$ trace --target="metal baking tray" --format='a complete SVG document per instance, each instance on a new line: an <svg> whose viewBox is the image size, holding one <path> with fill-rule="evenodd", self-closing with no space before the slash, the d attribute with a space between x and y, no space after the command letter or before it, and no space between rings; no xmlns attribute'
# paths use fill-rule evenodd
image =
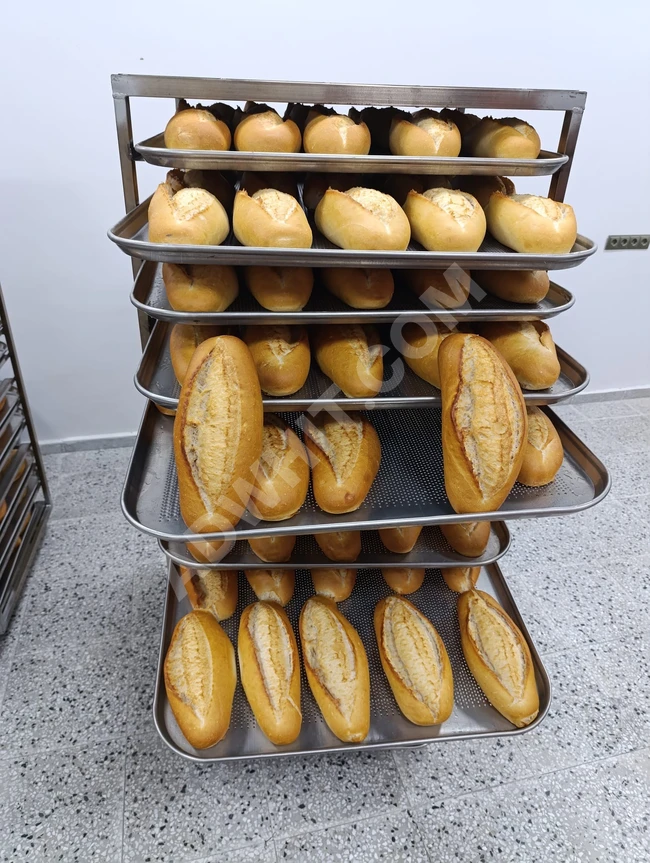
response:
<svg viewBox="0 0 650 863"><path fill-rule="evenodd" d="M384 547L377 531L363 531L361 535L362 547L358 558L352 562L334 562L325 556L312 535L298 535L290 560L279 564L265 563L253 553L245 540L238 540L223 561L212 564L199 564L188 551L185 543L159 540L160 546L169 559L178 565L202 569L263 569L286 568L292 569L333 568L363 569L389 567L443 568L461 565L485 565L494 562L506 553L512 541L505 521L493 522L489 540L484 553L478 558L468 558L455 552L448 544L438 527L428 526L423 529L412 551L406 554L398 554L391 552Z"/></svg>
<svg viewBox="0 0 650 863"><path fill-rule="evenodd" d="M307 410L313 407L374 410L400 408L431 407L440 405L440 391L414 373L395 350L391 349L384 358L384 390L375 398L347 398L319 368L316 361L312 360L309 376L303 387L292 395L280 397L263 395L264 410L269 412ZM169 349L169 324L158 321L153 328L134 379L136 388L146 397L164 407L176 410L180 388L172 367ZM561 366L560 378L551 388L535 391L523 391L526 404L554 404L576 395L588 385L589 376L585 368L559 347L557 351ZM386 344L390 336L384 334Z"/></svg>
<svg viewBox="0 0 650 863"><path fill-rule="evenodd" d="M344 744L327 727L311 694L304 672L298 634L298 621L301 608L313 591L309 574L303 571L296 574L295 593L285 609L297 638L301 661L301 706L303 721L300 735L293 744L278 747L268 741L257 724L238 679L229 730L223 740L209 749L196 750L187 742L177 724L167 700L164 682L164 660L175 624L192 609L175 566L170 565L153 708L154 722L163 740L176 753L193 761L207 762L329 752L405 747L443 741L516 735L531 731L543 721L551 702L551 685L547 674L498 566L493 564L482 569L477 587L495 597L521 630L531 650L540 701L539 715L528 727L518 730L490 706L471 674L463 656L457 620L457 595L446 587L439 570L429 570L420 589L408 597L433 623L444 642L449 655L454 681L454 709L449 719L440 726L422 727L410 723L400 712L382 669L374 633L373 612L377 601L391 593L378 570L365 570L360 573L352 596L338 606L361 636L367 654L370 673L371 724L367 738L359 744ZM244 608L257 599L246 580L240 575L238 604L235 615L221 624L236 648L239 619Z"/></svg>
<svg viewBox="0 0 650 863"><path fill-rule="evenodd" d="M395 275L395 292L391 301L385 309L362 310L352 309L328 291L316 281L310 300L301 312L272 312L263 308L241 282L239 295L227 310L219 313L205 312L183 312L173 310L169 304L162 277L162 265L146 260L139 270L131 297L134 306L155 319L176 323L243 325L261 323L290 324L313 324L329 322L352 323L390 323L406 315L410 319L424 318L450 322L514 320L518 321L548 319L571 308L575 301L572 293L552 281L546 299L536 304L518 304L506 302L487 294L480 300L470 296L466 305L456 309L430 309L407 287L401 282L399 271Z"/></svg>
<svg viewBox="0 0 650 863"><path fill-rule="evenodd" d="M477 253L451 252L442 253L425 251L419 244L412 241L406 251L344 250L336 247L314 229L312 249L300 249L248 247L239 245L232 234L221 246L177 245L150 242L148 238L148 208L149 198L124 217L108 232L108 236L129 256L153 261L189 264L300 266L383 267L397 268L418 267L445 268L455 264L468 269L537 269L550 270L571 268L578 265L597 250L596 243L579 234L571 253L556 255L520 254L508 249L488 235Z"/></svg>
<svg viewBox="0 0 650 863"><path fill-rule="evenodd" d="M163 132L134 145L134 150L148 163L167 168L239 171L274 171L293 172L306 171L315 172L420 174L439 175L467 175L538 176L553 174L568 161L568 156L543 150L537 159L508 159L465 157L411 157L397 156L387 153L372 153L366 156L296 153L275 153L170 149L165 146Z"/></svg>
<svg viewBox="0 0 650 863"><path fill-rule="evenodd" d="M32 560L42 541L44 534L43 529L52 507L44 501L36 500L32 506L31 517L22 535L20 544L15 548L7 561L0 587L0 634L6 633L15 605L16 597L20 595L24 581L30 568Z"/></svg>
<svg viewBox="0 0 650 863"><path fill-rule="evenodd" d="M3 526L0 541L0 572L4 571L5 566L17 546L17 541L23 531L23 524L30 508L40 488L38 480L34 474L26 478L25 482L21 484L21 490L16 507L12 516Z"/></svg>
<svg viewBox="0 0 650 863"><path fill-rule="evenodd" d="M176 469L172 445L173 418L160 413L154 404L147 403L128 470L122 497L122 508L128 520L141 531L165 540L183 542L216 539L242 539L272 535L298 535L349 529L370 530L386 527L555 516L587 509L603 499L609 490L610 478L601 462L551 410L546 409L561 437L565 452L564 463L554 481L543 488L532 489L516 484L499 511L458 515L450 506L444 488L442 459L440 409L372 411L369 418L376 429L382 445L382 462L376 479L363 505L357 511L341 515L328 515L316 505L311 488L303 505L295 516L282 522L257 521L246 512L235 530L223 533L200 534L190 533L180 517ZM281 415L300 435L300 413L287 413Z"/></svg>

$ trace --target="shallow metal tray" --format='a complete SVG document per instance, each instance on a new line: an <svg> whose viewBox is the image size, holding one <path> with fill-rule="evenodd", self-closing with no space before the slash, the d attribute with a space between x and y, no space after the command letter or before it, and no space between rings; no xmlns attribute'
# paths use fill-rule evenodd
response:
<svg viewBox="0 0 650 863"><path fill-rule="evenodd" d="M205 750L195 750L185 739L177 724L167 700L164 683L164 660L175 624L192 609L175 566L170 565L153 709L156 728L167 745L178 754L192 760L206 762L328 752L404 747L453 740L507 736L524 733L538 726L545 717L551 702L551 685L547 674L498 566L494 564L482 569L477 586L496 598L522 631L531 651L540 699L539 715L527 728L517 729L490 706L471 674L463 657L457 621L457 595L446 587L439 571L429 569L422 587L408 598L432 621L443 640L449 655L454 681L454 707L451 717L440 726L422 727L410 723L400 712L382 669L374 634L373 613L376 603L391 592L377 569L360 572L352 597L338 605L362 638L367 655L370 672L371 726L367 738L359 744L345 744L338 740L327 727L311 694L303 669L301 673L301 706L303 721L300 735L293 744L279 747L269 742L257 724L238 679L229 731L217 745ZM297 572L295 593L286 610L297 637L299 652L298 619L302 604L314 593L308 572ZM238 607L233 617L221 624L235 647L240 615L244 608L257 599L246 580L240 575Z"/></svg>
<svg viewBox="0 0 650 863"><path fill-rule="evenodd" d="M296 249L248 247L239 245L232 234L221 246L177 245L149 242L147 214L150 199L147 199L124 217L108 232L108 236L129 256L153 261L192 264L299 266L386 267L395 268L418 267L446 268L454 264L471 269L537 269L550 270L571 268L578 265L597 250L596 244L580 234L571 253L556 255L520 254L506 248L488 235L477 253L449 252L445 253L425 251L418 243L411 242L407 250L402 252L388 251L345 250L337 248L314 229L312 249Z"/></svg>
<svg viewBox="0 0 650 863"><path fill-rule="evenodd" d="M466 305L457 309L430 309L421 302L410 289L401 283L399 271L395 273L395 294L385 309L363 310L352 309L316 282L311 298L303 310L296 312L272 312L263 308L247 290L241 278L240 294L227 310L219 313L201 312L197 313L174 311L169 304L162 277L162 265L152 261L144 261L139 271L131 297L134 306L155 319L176 323L243 325L259 323L292 324L313 324L329 322L352 323L373 323L392 322L406 315L410 319L422 318L453 322L458 321L538 320L550 318L571 308L576 300L568 290L552 282L546 298L538 304L521 304L509 303L487 294L480 300L470 297Z"/></svg>
<svg viewBox="0 0 650 863"><path fill-rule="evenodd" d="M309 376L303 387L292 395L281 397L263 395L264 410L269 412L307 410L314 406L321 408L363 409L367 410L440 406L440 391L416 375L393 348L384 358L384 390L375 398L365 399L347 398L319 368L316 361L312 360ZM164 407L176 410L180 388L172 367L169 349L169 324L157 322L152 331L134 379L136 388L146 397ZM560 379L547 390L523 391L526 404L554 404L576 395L587 386L589 379L586 369L558 346L557 351L561 366ZM390 338L386 332L384 344Z"/></svg>
<svg viewBox="0 0 650 863"><path fill-rule="evenodd" d="M14 548L6 562L2 579L0 583L0 634L6 633L16 603L16 599L21 593L23 584L31 565L33 559L43 539L45 526L52 507L42 500L37 500L32 503L31 517L21 537L21 541L18 546L14 541Z"/></svg>
<svg viewBox="0 0 650 863"><path fill-rule="evenodd" d="M510 534L505 521L493 522L489 540L484 553L479 558L468 558L455 552L448 544L438 527L428 526L423 529L412 551L406 554L398 554L388 551L382 543L377 531L363 531L361 535L362 547L358 559L352 562L334 562L325 556L312 535L298 535L290 560L279 564L264 563L252 552L246 540L238 540L224 560L213 564L199 564L188 551L185 543L159 540L160 547L170 560L178 565L202 569L263 569L286 568L292 569L333 568L347 568L358 569L398 567L441 568L462 565L485 565L494 562L506 553L510 545Z"/></svg>
<svg viewBox="0 0 650 863"><path fill-rule="evenodd" d="M348 529L370 530L385 527L553 516L584 510L601 500L609 492L610 478L604 466L558 417L546 409L561 437L565 452L564 462L554 482L542 488L532 489L516 484L499 511L459 515L452 510L444 489L439 409L373 411L369 417L377 431L382 445L382 461L378 475L362 507L354 512L336 516L325 513L316 504L310 487L306 501L296 515L282 522L257 521L246 512L236 529L222 534L191 534L180 517L177 480L172 444L173 418L161 414L153 403L147 403L132 455L122 496L122 508L128 520L142 532L170 541L194 541L214 539L241 539L273 535L297 535ZM300 412L281 415L299 433Z"/></svg>

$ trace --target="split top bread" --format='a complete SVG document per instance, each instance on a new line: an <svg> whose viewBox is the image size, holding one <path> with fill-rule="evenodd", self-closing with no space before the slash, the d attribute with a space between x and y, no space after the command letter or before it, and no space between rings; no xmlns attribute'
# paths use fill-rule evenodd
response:
<svg viewBox="0 0 650 863"><path fill-rule="evenodd" d="M451 121L443 117L437 112L427 109L423 109L412 115L405 112L397 114L392 121L389 136L390 151L395 155L404 156L441 156L454 157L459 155L461 147L461 137L457 126Z"/></svg>
<svg viewBox="0 0 650 863"><path fill-rule="evenodd" d="M207 107L199 105L193 109L182 99L178 112L168 121L164 134L165 147L172 149L209 150L229 150L231 145L231 132L223 117L219 116L219 105Z"/></svg>
<svg viewBox="0 0 650 863"><path fill-rule="evenodd" d="M353 155L367 155L370 149L371 137L367 125L363 122L358 123L350 117L331 112L326 112L319 110L311 110L308 116L303 135L303 145L306 153L342 154Z"/></svg>
<svg viewBox="0 0 650 863"><path fill-rule="evenodd" d="M304 212L296 199L292 196L274 189L263 189L250 196L244 189L236 193L233 215L233 230L240 243L245 246L295 248L310 248L312 243L312 232Z"/></svg>
<svg viewBox="0 0 650 863"><path fill-rule="evenodd" d="M249 506L252 513L262 519L270 521L277 521L289 518L299 510L306 498L309 482L309 465L308 458L304 445L292 429L288 427L280 417L270 413L265 414L262 439L262 450L254 489Z"/></svg>
<svg viewBox="0 0 650 863"><path fill-rule="evenodd" d="M263 392L277 397L295 393L304 385L310 371L310 351L306 328L299 326L289 326L273 325L252 325L245 328L243 337L251 352Z"/></svg>
<svg viewBox="0 0 650 863"><path fill-rule="evenodd" d="M238 594L237 571L205 569L198 570L180 567L180 573L193 609L203 609L211 612L219 621L227 619L233 615L237 604Z"/></svg>
<svg viewBox="0 0 650 863"><path fill-rule="evenodd" d="M234 267L209 265L181 265L170 263L163 263L162 276L168 300L173 310L192 312L221 312L228 308L238 295L239 287L236 273Z"/></svg>
<svg viewBox="0 0 650 863"><path fill-rule="evenodd" d="M486 116L474 124L463 138L463 148L468 154L479 157L495 158L526 159L537 159L541 148L541 142L535 129L524 121L514 118L503 118L497 119Z"/></svg>
<svg viewBox="0 0 650 863"><path fill-rule="evenodd" d="M442 188L431 188L420 194L412 190L408 194L404 207L411 229L413 237L429 251L449 251L476 252L483 241L486 231L486 219L484 211L475 198L467 192Z"/></svg>
<svg viewBox="0 0 650 863"><path fill-rule="evenodd" d="M550 419L539 407L529 406L527 410L528 420L528 433L523 462L517 480L524 485L531 487L539 487L552 482L563 463L564 455L563 446L559 435Z"/></svg>
<svg viewBox="0 0 650 863"><path fill-rule="evenodd" d="M335 245L343 249L396 250L405 250L408 245L411 232L408 220L403 210L392 197L370 188L355 187L343 192L332 189L327 190L316 208L315 219L318 229Z"/></svg>
<svg viewBox="0 0 650 863"><path fill-rule="evenodd" d="M182 188L176 193L168 181L158 186L151 199L148 210L149 232L149 240L155 243L205 245L220 245L229 234L229 220L223 205L209 192L200 188Z"/></svg>
<svg viewBox="0 0 650 863"><path fill-rule="evenodd" d="M576 241L577 229L575 214L571 206L548 198L527 194L505 195L496 191L490 198L485 212L489 233L501 243L519 253L536 254L565 254L571 251Z"/></svg>
<svg viewBox="0 0 650 863"><path fill-rule="evenodd" d="M493 344L511 367L521 387L528 390L538 390L550 388L559 378L561 369L553 339L548 325L542 321L526 321L522 322L496 322L483 325L480 329L481 334Z"/></svg>
<svg viewBox="0 0 650 863"><path fill-rule="evenodd" d="M315 358L322 372L330 378L343 392L349 398L370 398L379 394L383 381L383 354L379 334L373 326L352 324L327 324L315 328L312 337Z"/></svg>
<svg viewBox="0 0 650 863"><path fill-rule="evenodd" d="M291 119L283 120L276 111L265 105L254 105L247 108L237 125L234 132L234 148L239 151L262 152L276 152L295 153L299 152L301 144L301 134L297 126Z"/></svg>

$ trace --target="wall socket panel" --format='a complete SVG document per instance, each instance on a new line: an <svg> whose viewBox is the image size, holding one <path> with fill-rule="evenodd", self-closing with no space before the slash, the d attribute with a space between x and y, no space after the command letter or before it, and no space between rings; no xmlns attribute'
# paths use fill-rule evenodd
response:
<svg viewBox="0 0 650 863"><path fill-rule="evenodd" d="M650 235L609 235L606 242L605 250L647 250L650 245Z"/></svg>

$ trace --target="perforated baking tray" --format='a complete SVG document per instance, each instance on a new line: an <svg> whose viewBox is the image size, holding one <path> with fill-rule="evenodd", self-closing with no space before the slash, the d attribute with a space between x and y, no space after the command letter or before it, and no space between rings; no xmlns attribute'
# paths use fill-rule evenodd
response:
<svg viewBox="0 0 650 863"><path fill-rule="evenodd" d="M454 681L454 707L451 717L440 726L420 727L409 722L399 711L381 666L373 626L373 610L378 601L391 592L377 569L359 572L356 586L350 598L338 606L359 633L367 653L370 671L371 725L367 738L360 744L344 744L329 731L311 694L303 669L301 675L301 707L303 718L301 733L293 744L281 747L271 744L258 727L238 680L229 731L217 745L205 750L196 750L188 744L177 725L166 697L163 672L164 660L175 624L192 609L175 566L170 567L153 709L155 725L163 740L178 754L196 761L206 762L326 752L403 747L443 741L513 735L532 730L544 719L551 701L551 683L498 566L494 564L482 569L477 586L495 597L523 632L531 651L540 699L539 715L527 728L517 729L491 707L469 671L462 653L456 613L457 595L447 588L438 570L428 570L422 587L408 598L432 621L444 642L450 659ZM302 604L314 593L308 572L297 572L295 593L286 610L297 637L299 652L298 620ZM235 647L241 611L256 599L244 577L239 575L239 601L235 615L221 624Z"/></svg>
<svg viewBox="0 0 650 863"><path fill-rule="evenodd" d="M146 407L130 462L122 497L122 508L128 520L139 530L163 540L186 542L213 539L242 539L272 535L299 535L349 529L370 530L385 527L434 524L561 515L586 509L601 500L609 492L610 478L603 465L551 410L546 409L560 435L565 451L564 463L554 481L543 488L533 489L516 484L499 511L459 515L452 510L444 489L439 409L377 411L367 415L377 431L382 445L382 461L377 477L363 505L357 511L341 515L329 515L316 506L311 488L303 506L295 516L282 522L257 521L247 512L234 531L220 534L197 534L189 532L180 517L177 478L172 446L173 418L162 414L150 402ZM301 413L280 414L300 434Z"/></svg>

